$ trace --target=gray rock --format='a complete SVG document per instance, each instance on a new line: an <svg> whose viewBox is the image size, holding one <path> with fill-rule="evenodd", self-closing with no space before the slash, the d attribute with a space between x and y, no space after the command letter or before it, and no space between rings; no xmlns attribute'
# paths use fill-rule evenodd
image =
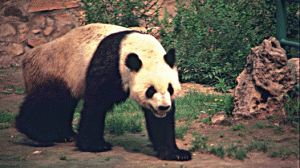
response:
<svg viewBox="0 0 300 168"><path fill-rule="evenodd" d="M237 85L234 90L234 109L232 113L234 115L234 119L239 119L247 117L252 118L256 117L259 118L266 118L274 114L279 115L284 115L285 113L284 109L282 108L284 105L283 99L285 98L285 94L293 88L295 82L295 78L293 74L292 68L288 65L287 60L286 54L284 49L280 47L280 43L274 38L272 36L269 40L264 40L261 46L256 47L252 48L250 53L247 58L247 63L245 68L241 74L237 78Z"/></svg>
<svg viewBox="0 0 300 168"><path fill-rule="evenodd" d="M15 35L16 33L16 32L15 28L11 25L7 23L6 24L0 25L0 38L6 37L11 35Z"/></svg>

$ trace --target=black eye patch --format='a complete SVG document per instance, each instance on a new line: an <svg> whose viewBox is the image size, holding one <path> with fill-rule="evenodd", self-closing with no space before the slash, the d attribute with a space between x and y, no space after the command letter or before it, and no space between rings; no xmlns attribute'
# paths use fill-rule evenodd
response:
<svg viewBox="0 0 300 168"><path fill-rule="evenodd" d="M148 88L146 92L146 97L148 98L152 98L155 93L157 92L153 86L152 86Z"/></svg>
<svg viewBox="0 0 300 168"><path fill-rule="evenodd" d="M174 91L174 90L171 84L169 82L168 91L170 94L171 95L173 95Z"/></svg>

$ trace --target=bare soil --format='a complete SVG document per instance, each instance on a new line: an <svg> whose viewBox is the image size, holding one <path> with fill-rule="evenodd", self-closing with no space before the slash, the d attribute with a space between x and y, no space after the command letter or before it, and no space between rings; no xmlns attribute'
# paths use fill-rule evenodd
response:
<svg viewBox="0 0 300 168"><path fill-rule="evenodd" d="M224 159L211 154L198 152L193 152L193 160L184 162L159 160L155 157L155 153L152 149L146 131L136 134L127 134L120 136L106 134L105 139L114 146L111 151L98 153L81 152L75 149L75 142L58 143L52 146L46 147L40 147L35 143L31 141L24 135L18 132L11 123L10 128L0 129L0 167L80 167L174 167L219 167L268 167L272 168L281 167L299 167L299 160L293 155L284 160L281 157L275 158L268 157L266 153L260 152L249 152L244 161L225 156ZM251 142L252 140L267 139L280 145L290 145L299 144L299 133L293 133L291 126L282 125L283 134L274 134L272 129L250 129L257 121L243 121L248 129L244 136L238 135L238 131L232 131L231 126L215 125L211 125L202 123L193 123L189 128L188 134L184 137L184 141L180 140L176 140L179 148L187 149L192 146L191 140L194 138L191 133L195 131L200 131L205 135L211 137L207 144L212 145L221 144L225 146L240 139L246 144ZM24 97L24 95L19 95L12 89L7 86L12 85L16 87L23 85L21 68L8 68L6 69L0 69L0 111L7 113L12 113L17 114ZM207 93L216 93L213 88L204 87L198 84L183 84L183 93L192 89ZM221 133L225 134L224 138L220 138ZM206 118L205 114L199 118ZM179 125L182 123L178 122L175 124Z"/></svg>

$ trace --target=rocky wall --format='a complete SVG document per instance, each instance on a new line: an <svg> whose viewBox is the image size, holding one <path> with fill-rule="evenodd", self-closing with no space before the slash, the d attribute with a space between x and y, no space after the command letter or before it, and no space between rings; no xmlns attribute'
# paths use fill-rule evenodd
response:
<svg viewBox="0 0 300 168"><path fill-rule="evenodd" d="M73 27L77 27L79 25L75 17L69 12L63 10L63 8L70 8L71 11L76 12L81 10L75 1L70 0L58 1L54 1L59 3L50 4L54 0L44 1L46 5L41 6L42 3L37 3L38 0L2 0L0 3L0 67L19 66L22 55L32 48L39 45L49 42L67 33ZM61 2L65 3L64 7Z"/></svg>
<svg viewBox="0 0 300 168"><path fill-rule="evenodd" d="M80 26L76 17L71 13L83 14L82 6L74 0L4 0L0 0L0 67L20 66L22 56L30 49L53 40L65 34L73 28ZM169 9L170 15L174 15L174 10L175 0L159 0L159 3L164 3L163 8L159 16L163 18L165 9ZM152 33L157 38L159 38L159 33L157 30ZM134 29L145 32L144 28L132 28ZM67 7L70 11L64 11Z"/></svg>

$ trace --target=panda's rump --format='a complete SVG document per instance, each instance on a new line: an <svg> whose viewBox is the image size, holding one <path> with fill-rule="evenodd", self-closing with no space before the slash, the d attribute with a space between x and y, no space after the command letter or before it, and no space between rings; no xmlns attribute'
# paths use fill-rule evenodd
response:
<svg viewBox="0 0 300 168"><path fill-rule="evenodd" d="M101 24L92 24L74 29L65 35L55 40L40 46L36 47L23 57L23 69L25 82L26 92L29 93L35 90L39 85L43 85L48 82L48 80L58 79L58 81L64 82L71 92L72 96L76 98L82 98L85 91L85 80L86 72L92 57L100 42L108 35L112 33L129 29L122 27L113 25Z"/></svg>

